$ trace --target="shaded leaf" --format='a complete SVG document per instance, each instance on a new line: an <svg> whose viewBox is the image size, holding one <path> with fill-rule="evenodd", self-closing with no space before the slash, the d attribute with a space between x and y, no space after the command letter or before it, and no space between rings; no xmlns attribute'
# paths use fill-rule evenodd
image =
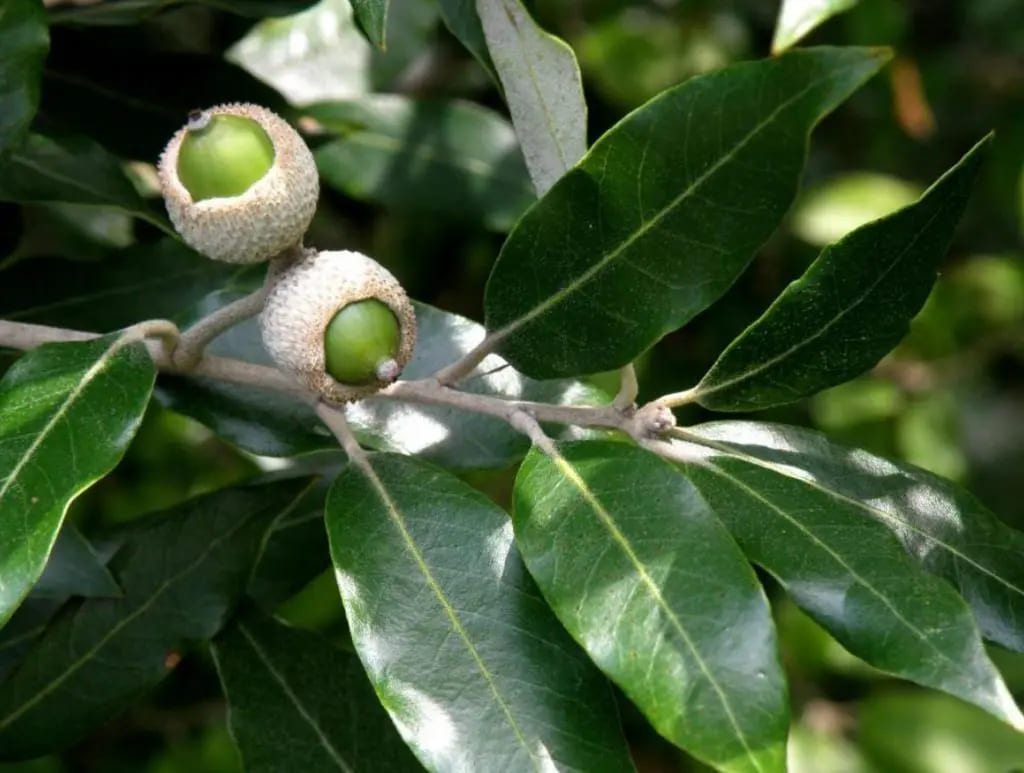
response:
<svg viewBox="0 0 1024 773"><path fill-rule="evenodd" d="M422 210L478 220L491 229L507 230L535 198L512 126L494 112L467 102L417 100L395 95L373 95L358 100L318 104L305 111L335 138L315 149L314 156L325 183L352 197L400 209Z"/></svg>
<svg viewBox="0 0 1024 773"><path fill-rule="evenodd" d="M496 68L534 187L539 195L543 195L569 169L577 163L586 151L587 110L579 68L571 48L558 38L545 32L533 19L519 0L477 0L477 13L482 24L491 58Z"/></svg>
<svg viewBox="0 0 1024 773"><path fill-rule="evenodd" d="M10 153L6 162L0 170L0 200L19 202L57 202L113 206L154 225L172 237L179 238L163 214L158 215L138 193L122 170L120 161L93 141L83 137L56 138L32 133L24 144Z"/></svg>
<svg viewBox="0 0 1024 773"><path fill-rule="evenodd" d="M381 708L356 655L341 650L317 634L290 627L262 613L250 610L239 616L214 640L212 650L229 706L229 724L247 773L290 773L297 770L323 771L419 771L423 770L399 736L386 713Z"/></svg>
<svg viewBox="0 0 1024 773"><path fill-rule="evenodd" d="M773 59L739 64L688 81L654 98L603 135L580 162L521 218L506 241L488 282L485 301L487 325L512 365L533 377L542 378L608 370L628 363L667 332L677 329L717 299L746 267L756 249L776 227L795 194L811 128L873 74L888 57L882 49L824 48L798 51Z"/></svg>
<svg viewBox="0 0 1024 773"><path fill-rule="evenodd" d="M825 250L800 278L788 286L768 310L729 345L694 390L694 397L701 405L716 410L754 410L796 400L853 378L873 366L907 334L910 322L927 299L966 202L989 137L978 144L913 204L892 215L861 227Z"/></svg>
<svg viewBox="0 0 1024 773"><path fill-rule="evenodd" d="M773 54L779 54L792 46L811 31L830 17L849 9L855 5L858 0L782 0L771 48Z"/></svg>
<svg viewBox="0 0 1024 773"><path fill-rule="evenodd" d="M90 599L65 611L45 632L20 666L0 688L0 755L7 760L32 757L65 747L130 704L137 697L160 682L191 643L214 636L244 590L271 521L289 510L303 493L308 482L292 480L269 485L223 490L189 502L141 524L113 558L110 567L125 593L120 599Z"/></svg>
<svg viewBox="0 0 1024 773"><path fill-rule="evenodd" d="M23 139L35 115L39 103L42 68L49 46L49 37L46 22L46 15L41 0L7 0L0 9L0 51L4 51L0 63L0 159Z"/></svg>
<svg viewBox="0 0 1024 773"><path fill-rule="evenodd" d="M778 662L775 633L766 599L746 559L694 487L677 470L647 451L618 442L587 441L560 445L560 456L553 459L535 450L526 459L516 480L513 515L517 543L529 570L563 624L594 660L624 691L662 735L717 769L731 771L784 771L788 713L785 681Z"/></svg>
<svg viewBox="0 0 1024 773"><path fill-rule="evenodd" d="M49 622L68 599L44 598L34 597L30 594L14 613L0 631L0 684L15 669L35 642L42 634Z"/></svg>
<svg viewBox="0 0 1024 773"><path fill-rule="evenodd" d="M438 468L399 455L374 455L362 467L353 463L342 471L328 497L326 519L336 574L355 646L383 705L418 758L431 770L541 770L619 771L632 769L609 688L550 613L518 559L508 517L485 496Z"/></svg>
<svg viewBox="0 0 1024 773"><path fill-rule="evenodd" d="M369 41L382 50L386 48L386 34L389 0L350 0L356 20Z"/></svg>
<svg viewBox="0 0 1024 773"><path fill-rule="evenodd" d="M372 447L420 456L443 466L461 468L492 468L505 466L524 456L529 442L500 419L444 406L432 406L370 397L346 407L346 415L363 442ZM324 448L337 448L337 443L308 406L288 397L253 388L240 387L210 380L162 377L156 394L164 405L199 420L230 441L256 453L275 456L288 456ZM410 379L426 377L459 358L484 338L483 327L467 319L423 304L415 304L418 330L415 354L401 376ZM481 394L558 403L591 403L607 401L607 397L594 388L572 380L535 382L507 367L497 355L485 359L480 369L493 373L466 381L463 389ZM232 329L213 343L210 352L269 364L254 320ZM195 315L200 316L228 299L213 297L209 308L196 308Z"/></svg>
<svg viewBox="0 0 1024 773"><path fill-rule="evenodd" d="M950 582L969 603L984 636L1008 648L1024 653L1024 534L1007 526L964 489L916 467L884 459L860 449L846 447L810 430L782 425L747 422L715 422L686 430L696 439L713 445L717 453L758 465L776 475L795 478L841 506L854 508L860 519L871 519L885 526L900 542L905 550L927 569Z"/></svg>
<svg viewBox="0 0 1024 773"><path fill-rule="evenodd" d="M188 2L197 2L221 10L247 17L277 16L295 13L313 4L317 0L103 0L103 2L67 5L63 4L50 10L49 17L52 24L91 25L123 25L139 23L171 6Z"/></svg>
<svg viewBox="0 0 1024 773"><path fill-rule="evenodd" d="M41 575L70 503L86 488L110 471L120 460L139 425L148 403L156 371L142 342L114 334L96 340L40 346L21 357L0 380L0 624L6 621Z"/></svg>
<svg viewBox="0 0 1024 773"><path fill-rule="evenodd" d="M776 576L793 600L855 655L878 668L926 686L945 691L980 706L1014 726L1024 729L1024 718L987 654L969 608L948 583L924 571L902 548L885 526L864 516L863 507L837 496L814 483L703 446L687 445L678 440L677 446L692 457L682 467L751 559Z"/></svg>
<svg viewBox="0 0 1024 773"><path fill-rule="evenodd" d="M34 597L67 599L73 596L106 598L119 597L122 591L107 569L103 560L73 524L67 522L61 529L54 544L44 570L31 592Z"/></svg>
<svg viewBox="0 0 1024 773"><path fill-rule="evenodd" d="M443 20L450 31L478 61L481 65L495 81L500 83L488 50L487 44L481 22L477 13L475 0L438 0Z"/></svg>

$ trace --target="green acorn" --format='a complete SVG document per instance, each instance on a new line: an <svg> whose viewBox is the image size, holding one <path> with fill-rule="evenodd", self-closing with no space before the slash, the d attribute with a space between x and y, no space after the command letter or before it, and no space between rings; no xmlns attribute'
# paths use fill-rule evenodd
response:
<svg viewBox="0 0 1024 773"><path fill-rule="evenodd" d="M352 251L309 251L304 256L275 274L260 321L264 345L278 367L293 375L328 402L341 403L369 395L396 380L412 355L416 336L415 314L406 293L393 275L369 257Z"/></svg>
<svg viewBox="0 0 1024 773"><path fill-rule="evenodd" d="M314 159L301 137L288 123L266 108L248 104L228 104L190 113L188 124L174 135L161 157L158 170L167 209L174 226L191 247L213 259L234 263L253 263L268 260L300 244L314 212L319 192L319 182Z"/></svg>

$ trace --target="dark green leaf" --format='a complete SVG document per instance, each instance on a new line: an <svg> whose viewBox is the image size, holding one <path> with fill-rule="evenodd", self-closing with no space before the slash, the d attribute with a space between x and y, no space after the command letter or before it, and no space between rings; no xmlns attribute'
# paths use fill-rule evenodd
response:
<svg viewBox="0 0 1024 773"><path fill-rule="evenodd" d="M386 35L389 0L350 0L356 20L370 43L383 50L386 48Z"/></svg>
<svg viewBox="0 0 1024 773"><path fill-rule="evenodd" d="M772 54L779 54L793 45L828 18L854 6L858 0L783 0L776 26L772 43Z"/></svg>
<svg viewBox="0 0 1024 773"><path fill-rule="evenodd" d="M984 139L912 205L858 229L824 250L799 280L792 283L759 319L731 343L693 391L699 404L714 410L754 410L796 400L853 378L873 366L906 335L910 322L927 298L967 200L976 173L990 138Z"/></svg>
<svg viewBox="0 0 1024 773"><path fill-rule="evenodd" d="M120 25L137 24L171 6L191 2L196 2L242 16L260 18L267 16L280 16L295 13L313 4L317 0L103 0L103 2L63 5L50 10L49 19L54 24L93 25Z"/></svg>
<svg viewBox="0 0 1024 773"><path fill-rule="evenodd" d="M116 252L101 262L79 262L62 259L35 259L23 261L0 273L0 316L6 319L67 327L98 332L106 332L126 327L144 318L168 318L183 323L193 321L197 305L213 290L236 283L241 276L257 275L260 270L220 263L202 257L180 242L168 238L152 244L136 245Z"/></svg>
<svg viewBox="0 0 1024 773"><path fill-rule="evenodd" d="M478 15L483 26L490 54L498 73L516 132L536 191L541 196L579 160L586 151L587 108L583 92L580 71L572 49L558 38L545 32L533 19L519 0L483 0L478 5Z"/></svg>
<svg viewBox="0 0 1024 773"><path fill-rule="evenodd" d="M0 170L0 200L19 202L60 202L78 204L113 206L154 225L173 237L179 238L163 214L158 214L138 193L122 170L120 161L93 141L83 137L52 138L39 134L30 134L24 144L10 153L7 161Z"/></svg>
<svg viewBox="0 0 1024 773"><path fill-rule="evenodd" d="M417 455L450 468L495 468L510 464L525 455L529 443L504 422L496 418L440 406L429 406L372 397L346 407L347 416L363 442L375 448ZM326 448L338 448L335 440L307 406L287 397L252 388L237 387L220 382L173 377L160 380L157 395L165 405L207 424L218 434L251 451L265 455L286 456ZM403 372L403 379L425 378L464 354L483 338L483 327L462 317L416 303L418 338L413 359ZM571 380L537 382L520 375L494 355L483 362L482 369L495 372L466 381L463 388L476 393L557 403L591 403L607 400L598 390ZM269 362L261 341L258 326L253 320L232 329L215 341L210 352L259 362ZM226 301L219 297L213 305L196 309L199 315Z"/></svg>
<svg viewBox="0 0 1024 773"><path fill-rule="evenodd" d="M138 696L161 681L188 645L216 635L237 599L242 595L271 521L290 509L304 492L308 482L292 480L270 485L225 490L191 501L147 522L123 544L110 566L125 595L118 599L91 599L67 610L52 624L11 677L0 688L0 755L7 759L27 758L65 747L124 708Z"/></svg>
<svg viewBox="0 0 1024 773"><path fill-rule="evenodd" d="M475 0L438 0L442 17L447 27L458 40L464 45L496 82L500 82L490 57L482 26L476 10Z"/></svg>
<svg viewBox="0 0 1024 773"><path fill-rule="evenodd" d="M778 662L775 633L766 599L747 561L694 487L668 463L637 447L605 440L563 444L556 459L532 450L516 479L513 516L517 543L529 570L563 624L597 663L626 693L662 735L718 769L730 771L784 771L788 713L785 681Z"/></svg>
<svg viewBox="0 0 1024 773"><path fill-rule="evenodd" d="M305 111L336 138L317 148L314 154L325 183L354 198L376 202L398 209L424 210L446 214L463 220L474 219L495 230L507 230L535 198L513 128L495 112L467 102L415 100L397 95L372 95L359 100L324 103Z"/></svg>
<svg viewBox="0 0 1024 773"><path fill-rule="evenodd" d="M339 649L317 634L292 628L252 609L237 617L213 643L213 653L228 702L230 727L247 773L265 773L374 771L381 773L422 770L380 706L357 656Z"/></svg>
<svg viewBox="0 0 1024 773"><path fill-rule="evenodd" d="M31 592L34 597L66 599L73 596L92 598L109 598L122 596L121 590L107 569L103 560L95 552L84 536L72 524L67 523L62 528L54 544L44 570Z"/></svg>
<svg viewBox="0 0 1024 773"><path fill-rule="evenodd" d="M632 769L608 686L560 627L531 582L515 552L509 518L485 496L438 468L398 455L374 455L363 467L352 463L340 475L329 495L326 514L332 557L354 644L382 703L417 756L430 770L577 770L592 773Z"/></svg>
<svg viewBox="0 0 1024 773"><path fill-rule="evenodd" d="M694 436L712 444L722 454L756 464L773 473L797 478L843 507L853 507L861 519L873 519L891 530L906 550L927 569L952 583L969 603L984 636L1008 648L1024 653L1024 534L1005 525L970 494L950 482L915 467L886 460L859 449L845 447L816 432L791 426L743 422L715 422L687 430Z"/></svg>
<svg viewBox="0 0 1024 773"><path fill-rule="evenodd" d="M6 0L0 9L0 49L3 53L0 63L0 159L21 141L34 118L39 102L41 73L50 42L42 0Z"/></svg>
<svg viewBox="0 0 1024 773"><path fill-rule="evenodd" d="M820 487L814 480L788 475L719 450L677 441L677 448L693 458L682 467L751 559L775 575L794 600L851 652L876 667L899 676L956 695L1024 730L1024 721L1002 679L985 652L979 631L967 605L947 582L927 573L908 555L884 525L864 516L864 506Z"/></svg>
<svg viewBox="0 0 1024 773"><path fill-rule="evenodd" d="M15 612L0 631L0 684L15 669L44 630L49 622L68 599L36 598L30 595Z"/></svg>
<svg viewBox="0 0 1024 773"><path fill-rule="evenodd" d="M799 50L777 58L736 65L689 81L656 97L606 133L579 163L521 218L507 240L488 282L485 301L487 327L500 343L500 351L521 371L539 379L612 369L628 363L666 333L677 328L715 301L745 268L757 248L775 228L795 195L810 129L880 68L888 54L877 49L821 49Z"/></svg>
<svg viewBox="0 0 1024 773"><path fill-rule="evenodd" d="M81 492L111 470L122 457L146 410L156 374L143 343L115 334L91 341L42 345L17 360L0 382L0 624L6 621L42 573L70 502Z"/></svg>

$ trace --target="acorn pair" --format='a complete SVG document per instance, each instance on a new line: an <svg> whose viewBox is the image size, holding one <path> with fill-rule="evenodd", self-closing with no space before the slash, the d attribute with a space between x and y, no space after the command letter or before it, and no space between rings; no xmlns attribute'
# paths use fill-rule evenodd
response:
<svg viewBox="0 0 1024 773"><path fill-rule="evenodd" d="M188 124L174 135L160 159L158 175L173 225L191 247L211 258L232 263L254 263L283 257L267 279L272 284L260 321L264 343L273 361L329 402L343 402L365 396L396 380L412 355L416 333L415 316L408 297L394 276L372 259L356 252L303 250L300 245L315 210L320 186L313 156L299 135L283 119L265 108L247 104L229 104L191 113Z"/></svg>

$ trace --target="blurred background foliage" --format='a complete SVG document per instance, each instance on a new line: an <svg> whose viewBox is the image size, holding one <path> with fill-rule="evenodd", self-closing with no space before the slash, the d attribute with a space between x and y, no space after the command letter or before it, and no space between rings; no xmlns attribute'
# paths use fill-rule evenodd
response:
<svg viewBox="0 0 1024 773"><path fill-rule="evenodd" d="M892 66L825 121L814 134L801 196L784 225L726 297L684 329L666 338L637 362L642 400L694 384L731 338L755 318L814 258L822 245L910 201L984 133L996 129L996 142L934 292L905 342L868 375L762 418L811 426L874 452L904 459L965 484L1008 523L1024 529L1024 17L1020 0L861 0L821 27L804 43L891 45L898 55ZM254 100L283 111L307 132L326 176L322 199L308 242L322 248L355 248L371 253L396 273L414 298L480 320L484 283L505 231L525 205L521 161L507 144L507 125L469 105L439 112L419 99L465 99L501 113L503 104L487 72L448 34L433 0L393 2L387 54L372 50L354 27L347 0L322 0L295 16L256 21L206 5L152 6L138 25L101 24L61 1L47 3L55 21L37 130L87 134L123 160L140 193L154 196L153 161L189 108L227 100ZM791 769L801 772L996 773L1024 769L1024 736L952 698L893 682L856 659L777 593L775 609L794 706ZM777 6L760 0L533 0L537 20L573 45L587 90L591 140L632 109L668 86L731 62L769 54ZM212 664L200 651L186 658L152 698L64 755L0 770L46 773L81 771L200 773L238 771ZM72 518L87 534L99 534L142 514L281 465L234 450L201 426L154 404L122 465L74 504ZM98 262L128 247L141 255L163 235L156 227L114 208L66 204L0 205L0 267L51 256ZM286 619L345 640L345 623L331 576L323 573L278 610ZM703 769L657 738L623 699L623 714L642 772ZM506 500L512 470L465 472L466 479L500 501ZM1018 699L1024 695L1024 658L992 649ZM487 168L492 188L479 191L465 158ZM679 417L687 424L711 418L695 406ZM383 91L406 95L403 104L366 97ZM406 155L419 142L429 149L428 160ZM329 110L306 109L317 102L345 100ZM466 185L457 196L438 195L452 185ZM594 379L614 389L613 375Z"/></svg>

